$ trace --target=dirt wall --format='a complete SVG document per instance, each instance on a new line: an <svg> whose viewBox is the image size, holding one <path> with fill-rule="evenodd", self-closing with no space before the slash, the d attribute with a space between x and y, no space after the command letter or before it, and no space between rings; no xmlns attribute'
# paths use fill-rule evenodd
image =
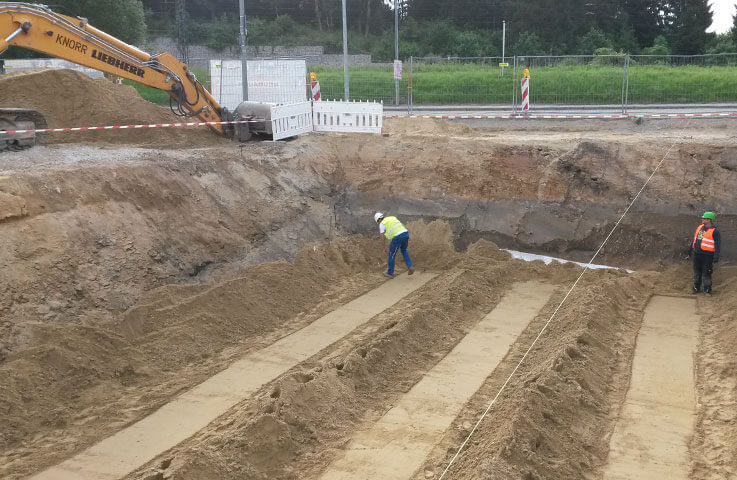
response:
<svg viewBox="0 0 737 480"><path fill-rule="evenodd" d="M320 166L322 174L345 186L338 206L339 222L355 232L363 227L355 219L371 208L400 212L407 218L444 218L453 225L458 247L464 247L478 238L488 238L505 247L546 252L567 252L585 260L598 247L658 164L663 163L611 239L609 247L601 253L603 261L630 261L630 266L677 260L686 250L701 215L706 209L719 212L718 225L726 236L737 234L737 204L729 191L737 185L737 166L733 161L737 146L718 129L713 138L704 133L687 137L681 133L661 140L661 133L636 135L626 133L570 134L514 132L480 133L462 125L448 128L443 122L421 121L412 132L406 119L389 123L389 137L381 140L361 138L329 156L339 163ZM724 257L737 261L737 250L733 242L724 242ZM321 156L310 160L320 162Z"/></svg>
<svg viewBox="0 0 737 480"><path fill-rule="evenodd" d="M332 223L330 206L319 200L326 186L317 178L289 172L286 164L266 149L258 150L258 161L249 162L232 147L221 151L175 153L134 150L121 152L116 163L107 163L104 151L86 151L68 164L43 167L40 163L60 155L53 149L37 148L25 153L30 168L6 169L0 176L0 211L4 220L0 221L0 262L5 266L0 294L1 331L5 350L26 342L20 327L29 322L92 323L128 309L150 288L167 283L196 283L227 270L230 276L240 268L269 259L290 258L305 243L329 237Z"/></svg>

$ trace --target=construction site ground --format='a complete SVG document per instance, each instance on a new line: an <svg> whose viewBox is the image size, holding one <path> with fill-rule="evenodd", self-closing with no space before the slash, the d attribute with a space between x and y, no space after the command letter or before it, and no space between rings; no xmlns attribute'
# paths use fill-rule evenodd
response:
<svg viewBox="0 0 737 480"><path fill-rule="evenodd" d="M204 129L163 129L56 134L30 150L0 154L0 477L11 479L421 479L737 479L737 164L737 120L487 121L460 123L401 117L384 122L384 135L310 134L284 142L232 143ZM133 89L65 71L40 71L0 77L0 107L33 108L43 113L51 127L152 123L172 120L167 111L141 100ZM712 295L691 295L690 242L703 210L715 210L723 242ZM414 276L398 258L397 277L385 279L386 259L372 216L378 210L397 215L409 227ZM585 271L578 265L514 259L505 248L587 262L608 237L595 262L617 268Z"/></svg>

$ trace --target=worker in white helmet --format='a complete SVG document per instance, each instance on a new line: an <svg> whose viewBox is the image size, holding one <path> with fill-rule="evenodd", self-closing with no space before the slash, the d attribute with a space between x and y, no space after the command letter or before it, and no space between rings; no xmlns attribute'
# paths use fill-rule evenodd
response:
<svg viewBox="0 0 737 480"><path fill-rule="evenodd" d="M397 218L393 216L385 217L382 212L376 212L374 216L375 223L379 224L380 236L383 239L387 239L390 241L388 252L388 267L384 275L390 278L394 276L395 259L397 251L401 251L405 263L408 269L408 275L414 274L414 267L409 255L408 250L409 232ZM384 240L383 246L386 253L387 251L386 244Z"/></svg>

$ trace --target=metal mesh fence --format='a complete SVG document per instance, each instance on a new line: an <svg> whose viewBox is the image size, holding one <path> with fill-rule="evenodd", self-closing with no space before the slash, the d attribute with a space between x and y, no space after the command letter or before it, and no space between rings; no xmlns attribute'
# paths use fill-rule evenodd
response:
<svg viewBox="0 0 737 480"><path fill-rule="evenodd" d="M527 68L530 72L529 95L532 111L547 106L574 111L588 105L620 109L625 113L628 108L667 104L704 105L705 112L710 105L737 103L737 54L693 56L611 55L568 56L536 56L464 58L412 58L404 64L404 70L397 97L392 64L349 65L350 100L383 102L386 106L398 104L409 109L422 106L494 106L518 112L521 101L520 84L523 71ZM218 101L232 109L239 102L238 94L221 87L228 85L237 92L241 90L241 75L238 61L218 62L223 67L212 69L209 59L193 59L194 71ZM291 92L303 98L310 98L309 73L316 72L323 100L344 99L344 71L342 65L316 65L310 57L304 57L305 71L296 76L302 84L290 86ZM263 89L278 88L268 76L258 79Z"/></svg>
<svg viewBox="0 0 737 480"><path fill-rule="evenodd" d="M592 55L590 56L532 56L515 58L517 75L520 75L527 67L530 72L530 96L532 104L567 105L621 105L623 98L623 83L625 79L626 55Z"/></svg>
<svg viewBox="0 0 737 480"><path fill-rule="evenodd" d="M370 64L366 65L349 65L349 93L351 101L369 101L382 102L386 104L393 104L397 103L395 84L392 64ZM344 66L330 66L310 64L308 59L308 70L315 73L320 84L322 100L343 100L345 96L344 79ZM406 76L400 84L399 104L408 105L408 80Z"/></svg>
<svg viewBox="0 0 737 480"><path fill-rule="evenodd" d="M311 57L291 58L267 59L261 58L249 60L249 99L256 101L264 101L278 103L286 103L299 94L304 99L311 97L309 73L315 72L320 85L321 99L326 100L344 100L344 70L342 65L332 66L311 64ZM350 101L371 101L404 105L408 104L408 89L409 79L406 74L400 84L399 94L397 98L392 64L369 64L349 66ZM194 69L198 77L219 103L232 109L242 99L242 75L239 60L214 60L210 63L198 59L198 68ZM307 70L297 76L291 67L275 65L270 71L277 74L272 78L267 78L266 69L260 69L257 65L264 62L285 63L304 61ZM302 78L300 87L295 86L291 80L287 88L283 83L286 79ZM274 96L265 97L259 93L262 89L274 92Z"/></svg>
<svg viewBox="0 0 737 480"><path fill-rule="evenodd" d="M658 104L704 104L737 102L737 54L718 54L689 56L618 55L556 56L515 56L506 61L512 66L503 74L499 64L503 62L500 57L477 58L412 58L410 64L410 106L433 105L496 105L511 104L512 110L518 110L521 101L520 82L524 69L530 72L529 95L533 108L547 106L576 108L586 106L617 107L626 112L628 107Z"/></svg>
<svg viewBox="0 0 737 480"><path fill-rule="evenodd" d="M515 84L513 67L501 67L502 57L459 58L455 57L442 58L434 57L432 58L412 58L410 64L410 91L412 105L472 105L509 104L513 101ZM507 58L507 63L513 59Z"/></svg>
<svg viewBox="0 0 737 480"><path fill-rule="evenodd" d="M625 104L629 106L648 104L665 104L676 103L683 104L725 102L734 102L737 98L737 54L720 54L718 55L681 56L670 55L664 56L633 55L628 57L628 61Z"/></svg>

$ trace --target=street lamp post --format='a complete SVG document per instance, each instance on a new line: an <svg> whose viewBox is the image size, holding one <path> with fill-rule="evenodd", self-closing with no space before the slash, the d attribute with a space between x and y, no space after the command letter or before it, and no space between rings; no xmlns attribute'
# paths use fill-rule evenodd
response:
<svg viewBox="0 0 737 480"><path fill-rule="evenodd" d="M342 8L343 30L343 39L344 61L344 75L345 97L345 101L348 102L349 100L349 83L348 60L347 31L347 21L346 4L346 0L342 0Z"/></svg>
<svg viewBox="0 0 737 480"><path fill-rule="evenodd" d="M398 11L398 0L394 0L394 5L395 27L395 65L399 58L398 35L398 20L399 16ZM399 79L395 79L395 105L399 105Z"/></svg>
<svg viewBox="0 0 737 480"><path fill-rule="evenodd" d="M505 51L506 31L506 21L503 21L503 29L502 50L502 63L505 63ZM502 65L501 69L501 73L503 77L504 71L504 67Z"/></svg>

